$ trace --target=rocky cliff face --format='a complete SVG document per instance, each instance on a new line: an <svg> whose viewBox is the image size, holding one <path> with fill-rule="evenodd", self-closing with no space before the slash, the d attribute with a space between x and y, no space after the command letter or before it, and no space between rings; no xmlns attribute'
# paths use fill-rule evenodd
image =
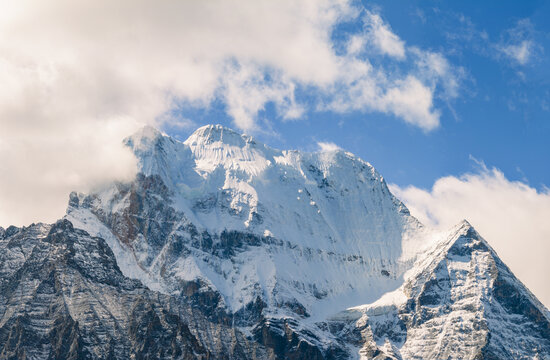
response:
<svg viewBox="0 0 550 360"><path fill-rule="evenodd" d="M66 218L52 226L39 224L24 228L0 229L1 248L0 329L1 358L191 358L272 359L423 358L545 358L550 356L550 314L500 261L492 249L466 222L443 234L431 232L410 215L405 206L390 193L382 177L369 164L346 152L305 153L274 150L248 137L217 125L199 128L186 142L180 142L147 127L125 140L140 162L140 172L132 183L111 185L91 194L71 194Z"/></svg>
<svg viewBox="0 0 550 360"><path fill-rule="evenodd" d="M53 225L36 224L25 228L9 228L0 244L0 358L15 359L81 359L85 358L152 359L254 358L261 353L254 344L249 343L239 331L222 322L212 322L199 310L177 298L149 290L138 281L124 276L117 265L113 252L102 238L93 237L84 231L77 229L67 220L61 220Z"/></svg>

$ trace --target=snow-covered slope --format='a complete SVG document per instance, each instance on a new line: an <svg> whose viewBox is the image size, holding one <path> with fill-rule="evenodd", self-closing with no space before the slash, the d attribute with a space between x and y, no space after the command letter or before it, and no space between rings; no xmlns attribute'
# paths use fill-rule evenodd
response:
<svg viewBox="0 0 550 360"><path fill-rule="evenodd" d="M403 247L420 227L401 202L391 195L383 179L371 165L344 151L309 153L275 150L257 142L252 138L219 126L206 126L199 129L182 144L148 126L125 141L138 157L142 176L130 187L117 184L95 195L74 197L66 217L92 233L110 238L104 231L107 225L124 246L117 252L122 262L135 257L137 272L128 272L170 292L179 290L178 280L190 281L198 279L222 294L225 305L234 313L260 297L274 313L286 305L301 314L319 320L336 306L344 308L375 299L400 285L401 277L410 264L411 255ZM152 221L162 228L161 237L148 231L125 232L143 213L134 213L133 208L141 205L151 206ZM249 244L240 244L236 250L225 244L236 232L250 235ZM194 233L209 235L212 250L190 244ZM178 257L167 256L177 242L189 253Z"/></svg>
<svg viewBox="0 0 550 360"><path fill-rule="evenodd" d="M139 174L133 182L112 184L91 194L71 194L66 217L77 228L104 239L111 249L123 275L140 281L149 288L197 308L213 323L222 323L238 329L252 339L273 358L347 358L351 356L409 358L485 358L549 356L549 313L510 272L483 239L466 222L443 234L425 229L389 191L383 179L370 164L344 151L308 153L272 149L250 137L217 125L210 125L198 129L183 143L147 126L124 141L139 160ZM509 346L512 334L521 334L521 345Z"/></svg>

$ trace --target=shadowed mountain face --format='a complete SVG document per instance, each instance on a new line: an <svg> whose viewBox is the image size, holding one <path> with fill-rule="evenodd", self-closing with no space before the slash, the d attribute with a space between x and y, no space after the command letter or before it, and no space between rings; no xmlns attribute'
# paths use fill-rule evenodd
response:
<svg viewBox="0 0 550 360"><path fill-rule="evenodd" d="M413 359L549 358L550 354L550 315L466 221L446 233L432 233L411 216L405 206L390 193L382 177L369 164L344 151L308 153L273 150L249 137L219 126L205 126L182 143L147 127L125 140L140 162L140 172L132 183L112 184L92 194L71 194L66 218L53 225L0 229L0 358L86 358L325 359L378 358Z"/></svg>

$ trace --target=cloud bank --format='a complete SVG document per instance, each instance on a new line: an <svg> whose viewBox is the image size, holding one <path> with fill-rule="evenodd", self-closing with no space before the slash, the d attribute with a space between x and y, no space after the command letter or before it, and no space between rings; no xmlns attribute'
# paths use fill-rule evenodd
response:
<svg viewBox="0 0 550 360"><path fill-rule="evenodd" d="M546 306L550 306L550 289L548 285L550 242L550 189L539 191L522 182L508 180L501 171L495 168L489 169L482 164L479 172L467 174L459 177L449 176L438 179L430 191L412 186L402 188L395 185L390 186L391 191L408 206L412 214L425 224L436 227L447 229L464 219L468 220L490 244L516 275Z"/></svg>
<svg viewBox="0 0 550 360"><path fill-rule="evenodd" d="M238 128L249 131L259 130L258 115L268 104L273 104L280 121L298 119L314 111L385 113L427 131L437 128L440 122L435 100L443 95L449 79L456 79L456 70L439 54L446 67L437 69L423 60L431 53L408 46L378 14L363 10L361 4L342 0L273 1L269 0L240 1L234 0L190 1L169 0L158 2L142 0L98 1L38 0L5 0L0 15L0 162L0 225L23 224L33 221L52 221L63 214L68 192L72 190L87 191L106 182L131 178L135 172L135 160L121 145L121 139L143 124L185 126L193 123L174 114L183 107L205 108L220 102ZM357 31L332 36L340 24L355 23ZM377 57L387 60L375 66L371 60ZM393 62L401 64L397 72Z"/></svg>

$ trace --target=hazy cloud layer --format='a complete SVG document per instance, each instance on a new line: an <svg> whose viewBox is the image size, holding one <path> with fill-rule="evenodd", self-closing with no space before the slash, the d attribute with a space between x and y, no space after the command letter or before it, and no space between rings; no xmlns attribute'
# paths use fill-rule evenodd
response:
<svg viewBox="0 0 550 360"><path fill-rule="evenodd" d="M50 221L62 216L69 190L85 191L108 181L129 179L135 174L135 161L120 144L120 140L142 124L169 122L171 126L190 126L193 122L173 115L180 106L205 107L219 99L237 127L250 131L257 129L257 113L273 102L281 121L301 118L306 111L327 110L338 112L384 112L429 132L439 125L439 111L435 108L434 99L444 92L443 84L455 75L450 64L441 72L421 59L431 53L408 47L380 16L342 0L271 1L267 0L241 1L168 1L122 0L118 1L8 0L3 2L0 14L0 162L0 224L22 224L37 220ZM344 22L362 23L357 33L345 35L343 49L331 36L335 27ZM372 66L370 56L378 56L405 64L402 71L386 71L384 65ZM307 92L308 103L299 102L297 88Z"/></svg>
<svg viewBox="0 0 550 360"><path fill-rule="evenodd" d="M546 306L550 306L550 289L548 285L550 242L550 190L539 191L522 182L508 180L499 169L488 169L482 164L480 171L458 177L451 176L438 179L429 191L412 186L401 188L395 185L390 186L392 192L408 206L412 214L425 224L446 229L464 219L468 220L490 244L518 277Z"/></svg>

